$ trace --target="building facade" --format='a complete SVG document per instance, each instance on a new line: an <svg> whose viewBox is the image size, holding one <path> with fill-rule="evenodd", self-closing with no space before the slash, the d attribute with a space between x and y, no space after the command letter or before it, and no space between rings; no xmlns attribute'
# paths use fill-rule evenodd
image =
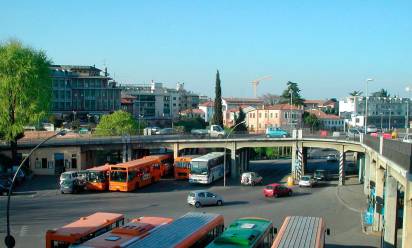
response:
<svg viewBox="0 0 412 248"><path fill-rule="evenodd" d="M409 98L389 97L368 97L367 125L373 125L377 127L382 127L383 129L404 128L408 126L408 124L411 119L411 110L412 106L410 106L411 102ZM366 111L366 98L361 96L350 96L343 100L339 101L339 115L344 118L349 126L358 127L364 127L364 123ZM409 116L409 121L407 120L407 116Z"/></svg>
<svg viewBox="0 0 412 248"><path fill-rule="evenodd" d="M303 109L294 105L292 106L288 104L275 104L277 105L262 106L248 112L246 116L246 122L248 129L252 132L256 132L260 133L265 131L269 127L278 127L288 129L293 128L297 128L302 126L302 121Z"/></svg>
<svg viewBox="0 0 412 248"><path fill-rule="evenodd" d="M327 114L322 111L315 109L311 109L313 110L307 110L310 114L314 114L318 119L320 123L320 128L333 131L343 131L344 129L345 124L344 119L336 115L328 114Z"/></svg>
<svg viewBox="0 0 412 248"><path fill-rule="evenodd" d="M102 74L101 70L93 66L58 65L54 65L50 66L51 72L53 95L52 104L52 111L54 114L62 116L72 114L80 116L85 114L98 115L107 114L120 109L120 102L121 90L116 84L108 75L107 70Z"/></svg>
<svg viewBox="0 0 412 248"><path fill-rule="evenodd" d="M175 89L164 87L162 83L151 82L150 84L133 85L123 86L122 91L123 97L130 96L134 97L133 102L133 116L136 118L141 118L147 120L170 120L178 117L180 112L187 109L197 109L199 105L199 95L184 89L184 84L178 82Z"/></svg>

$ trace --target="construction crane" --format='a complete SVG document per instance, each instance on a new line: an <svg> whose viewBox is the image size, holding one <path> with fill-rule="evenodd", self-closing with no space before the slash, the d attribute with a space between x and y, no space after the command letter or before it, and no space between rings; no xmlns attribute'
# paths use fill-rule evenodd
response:
<svg viewBox="0 0 412 248"><path fill-rule="evenodd" d="M257 98L257 86L259 85L260 81L267 80L273 79L272 78L272 76L267 76L263 77L256 79L252 81L251 82L253 87L254 93L254 97Z"/></svg>

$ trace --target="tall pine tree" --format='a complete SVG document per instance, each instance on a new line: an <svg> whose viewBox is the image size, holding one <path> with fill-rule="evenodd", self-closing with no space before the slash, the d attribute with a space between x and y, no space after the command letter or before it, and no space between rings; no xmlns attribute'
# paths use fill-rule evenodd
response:
<svg viewBox="0 0 412 248"><path fill-rule="evenodd" d="M214 112L213 119L212 123L216 125L221 125L219 126L223 127L223 116L222 105L221 86L220 75L218 69L217 71L216 78L215 93Z"/></svg>

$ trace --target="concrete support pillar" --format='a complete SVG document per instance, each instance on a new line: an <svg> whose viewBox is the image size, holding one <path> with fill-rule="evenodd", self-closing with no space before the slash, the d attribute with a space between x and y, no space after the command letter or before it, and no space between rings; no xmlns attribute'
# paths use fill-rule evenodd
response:
<svg viewBox="0 0 412 248"><path fill-rule="evenodd" d="M364 179L363 177L364 184L364 193L365 195L369 195L370 191L369 192L370 180L370 175L371 161L369 155L370 154L365 153L364 160Z"/></svg>
<svg viewBox="0 0 412 248"><path fill-rule="evenodd" d="M385 188L385 195L384 204L385 208L384 215L384 248L392 248L396 247L397 227L396 229L397 211L397 181L391 175L387 175L386 179Z"/></svg>
<svg viewBox="0 0 412 248"><path fill-rule="evenodd" d="M383 168L380 168L379 163L376 166L376 172L375 191L376 195L375 202L375 209L374 218L373 231L374 231L378 232L382 230L383 222L382 214L381 209L382 209L380 205L384 203L382 202L383 198L384 184L385 176L385 172Z"/></svg>
<svg viewBox="0 0 412 248"><path fill-rule="evenodd" d="M340 150L339 165L339 185L344 185L345 183L345 169L344 171L345 165L345 153L342 148L341 152Z"/></svg>
<svg viewBox="0 0 412 248"><path fill-rule="evenodd" d="M174 159L176 159L179 155L179 145L180 144L176 143L174 144L173 145Z"/></svg>
<svg viewBox="0 0 412 248"><path fill-rule="evenodd" d="M298 180L297 171L297 144L293 144L292 146L291 159L291 171L292 177L294 180Z"/></svg>
<svg viewBox="0 0 412 248"><path fill-rule="evenodd" d="M250 160L251 152L250 148L246 148L246 170L249 171L250 171L250 162L249 164Z"/></svg>
<svg viewBox="0 0 412 248"><path fill-rule="evenodd" d="M122 155L122 161L123 163L127 162L127 144L125 143L123 144Z"/></svg>
<svg viewBox="0 0 412 248"><path fill-rule="evenodd" d="M363 183L364 182L365 166L365 154L356 152L356 158L355 163L358 167L358 179L359 183Z"/></svg>
<svg viewBox="0 0 412 248"><path fill-rule="evenodd" d="M402 248L408 248L412 247L412 194L412 186L411 177L412 175L409 174L409 179L406 184L404 188L404 200L403 198L404 206L403 217L402 238Z"/></svg>
<svg viewBox="0 0 412 248"><path fill-rule="evenodd" d="M301 168L302 172L302 175L306 174L305 173L307 162L308 152L308 148L306 147L302 147L302 161L301 165L302 169Z"/></svg>
<svg viewBox="0 0 412 248"><path fill-rule="evenodd" d="M127 161L131 161L132 159L132 148L131 144L128 144L127 147Z"/></svg>
<svg viewBox="0 0 412 248"><path fill-rule="evenodd" d="M231 154L230 175L232 179L236 179L238 176L238 170L239 172L236 156L236 149L231 149Z"/></svg>

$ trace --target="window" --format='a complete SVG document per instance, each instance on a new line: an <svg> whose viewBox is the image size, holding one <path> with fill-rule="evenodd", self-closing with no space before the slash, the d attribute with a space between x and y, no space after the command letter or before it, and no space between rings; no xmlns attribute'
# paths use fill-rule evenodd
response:
<svg viewBox="0 0 412 248"><path fill-rule="evenodd" d="M206 193L208 198L209 196L210 198L214 197L214 194L213 194L209 192Z"/></svg>
<svg viewBox="0 0 412 248"><path fill-rule="evenodd" d="M205 193L203 192L199 193L198 192L198 197L204 198L205 197Z"/></svg>
<svg viewBox="0 0 412 248"><path fill-rule="evenodd" d="M47 158L42 158L41 162L41 166L43 169L47 169Z"/></svg>
<svg viewBox="0 0 412 248"><path fill-rule="evenodd" d="M273 118L273 113L270 113L270 118Z"/></svg>
<svg viewBox="0 0 412 248"><path fill-rule="evenodd" d="M72 154L71 164L71 168L73 169L77 169L77 159L76 154Z"/></svg>
<svg viewBox="0 0 412 248"><path fill-rule="evenodd" d="M261 118L261 113L259 113L259 118Z"/></svg>

